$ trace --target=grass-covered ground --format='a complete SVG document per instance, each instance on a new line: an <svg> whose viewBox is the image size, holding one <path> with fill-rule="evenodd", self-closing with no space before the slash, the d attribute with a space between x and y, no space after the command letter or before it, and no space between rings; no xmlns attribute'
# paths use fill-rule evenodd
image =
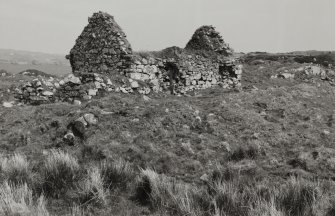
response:
<svg viewBox="0 0 335 216"><path fill-rule="evenodd" d="M196 92L190 96L150 95L150 101L140 95L128 95L117 93L78 106L65 103L7 108L0 107L0 147L2 154L0 158L0 212L9 215L55 215L218 215L232 216L247 215L265 216L335 215L334 183L335 175L334 121L335 89L329 82L316 78L287 80L281 79L270 79L271 75L303 66L295 62L277 61L247 62L243 76L243 91L232 91L216 88ZM78 135L72 144L63 139L70 128L72 122L87 113L94 114L99 123L89 126ZM3 83L10 83L9 78L1 78Z"/></svg>

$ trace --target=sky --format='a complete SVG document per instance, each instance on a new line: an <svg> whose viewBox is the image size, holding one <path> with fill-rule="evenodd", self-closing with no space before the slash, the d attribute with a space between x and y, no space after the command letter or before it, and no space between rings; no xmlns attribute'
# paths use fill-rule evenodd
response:
<svg viewBox="0 0 335 216"><path fill-rule="evenodd" d="M116 21L125 32L134 50L139 51L150 51L159 50L172 46L184 47L196 29L203 25L213 25L221 34L226 42L237 52L250 52L254 51L281 52L312 50L335 50L335 28L333 23L335 19L335 0L329 0L0 0L0 48L34 51L62 54L67 54L74 45L76 39L88 23L88 17L98 11L104 11L114 16Z"/></svg>

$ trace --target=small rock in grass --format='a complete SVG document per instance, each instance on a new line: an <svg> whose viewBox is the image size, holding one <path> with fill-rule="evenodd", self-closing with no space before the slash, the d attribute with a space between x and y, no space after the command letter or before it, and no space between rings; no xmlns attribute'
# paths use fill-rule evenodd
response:
<svg viewBox="0 0 335 216"><path fill-rule="evenodd" d="M143 95L143 100L146 101L150 101L151 99L151 98L145 95Z"/></svg>
<svg viewBox="0 0 335 216"><path fill-rule="evenodd" d="M227 142L224 141L220 143L221 148L225 150L225 151L229 153L230 152L231 152L230 144Z"/></svg>
<svg viewBox="0 0 335 216"><path fill-rule="evenodd" d="M73 104L78 106L81 105L81 101L77 100L75 100L74 99Z"/></svg>
<svg viewBox="0 0 335 216"><path fill-rule="evenodd" d="M85 100L91 100L92 98L92 96L90 95L84 95L83 98Z"/></svg>
<svg viewBox="0 0 335 216"><path fill-rule="evenodd" d="M84 117L85 121L90 125L96 125L98 121L97 119L93 114L89 113L87 114L85 114Z"/></svg>
<svg viewBox="0 0 335 216"><path fill-rule="evenodd" d="M209 180L209 176L207 174L203 174L200 178L200 180L205 181L203 182L208 182Z"/></svg>
<svg viewBox="0 0 335 216"><path fill-rule="evenodd" d="M68 132L64 137L64 141L66 141L69 145L73 145L75 140L75 136L74 136L73 132Z"/></svg>
<svg viewBox="0 0 335 216"><path fill-rule="evenodd" d="M328 130L324 130L322 133L322 134L327 136L331 134L330 133Z"/></svg>
<svg viewBox="0 0 335 216"><path fill-rule="evenodd" d="M14 101L10 102L3 102L3 106L7 108L10 108L14 106Z"/></svg>
<svg viewBox="0 0 335 216"><path fill-rule="evenodd" d="M86 128L88 124L84 118L85 117L82 117L78 118L78 119L74 121L73 126L72 126L74 131L77 132L78 135L82 137L84 136L86 129Z"/></svg>

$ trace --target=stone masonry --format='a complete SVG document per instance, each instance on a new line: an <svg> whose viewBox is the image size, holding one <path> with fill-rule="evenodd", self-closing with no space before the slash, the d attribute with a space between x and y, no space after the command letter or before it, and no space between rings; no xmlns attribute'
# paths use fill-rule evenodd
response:
<svg viewBox="0 0 335 216"><path fill-rule="evenodd" d="M133 53L131 46L127 40L125 34L111 15L103 12L98 12L88 19L89 23L84 29L67 57L70 61L74 73L62 79L52 78L48 80L40 77L17 88L16 97L20 102L38 105L38 104L62 101L72 102L86 100L96 96L102 96L107 92L115 92L148 94L152 92L168 91L173 82L175 93L183 94L189 91L208 88L219 85L224 88L239 88L241 84L242 68L237 59L233 58L233 50L225 42L213 26L203 26L197 29L185 48L171 47L158 52ZM168 62L177 66L179 73L171 83L171 73L166 66Z"/></svg>
<svg viewBox="0 0 335 216"><path fill-rule="evenodd" d="M185 48L187 50L199 50L212 51L216 53L221 55L228 56L233 54L233 50L229 47L229 45L225 43L222 37L219 32L217 32L213 26L202 26L196 30L190 41L187 44Z"/></svg>
<svg viewBox="0 0 335 216"><path fill-rule="evenodd" d="M71 49L70 54L66 56L70 61L74 75L80 76L80 73L88 73L111 74L120 71L129 67L132 54L132 50L131 46L127 40L125 34L111 15L101 12L92 14L94 15L88 19L89 23L85 28L76 41L75 46Z"/></svg>
<svg viewBox="0 0 335 216"><path fill-rule="evenodd" d="M101 12L93 14L84 30L77 40L75 45L67 56L70 60L74 74L79 77L81 73L96 73L111 76L116 73L125 75L133 80L138 80L147 83L153 91L159 91L166 90L170 84L169 76L168 75L169 71L164 71L164 65L167 61L171 61L178 65L181 74L176 85L179 93L183 93L191 90L208 88L219 84L226 88L237 87L240 85L241 73L241 68L232 57L233 51L216 30L213 26L203 26L196 30L193 36L184 49L174 47L166 49L149 57L142 57L133 53L130 45L124 33L111 15Z"/></svg>

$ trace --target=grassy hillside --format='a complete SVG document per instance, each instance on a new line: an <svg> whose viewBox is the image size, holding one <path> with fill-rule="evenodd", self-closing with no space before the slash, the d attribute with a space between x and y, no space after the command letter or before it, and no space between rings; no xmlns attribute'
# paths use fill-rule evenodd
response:
<svg viewBox="0 0 335 216"><path fill-rule="evenodd" d="M262 63L251 61L245 64L241 92L216 88L194 92L191 96L151 95L149 99L139 95L114 94L78 106L64 103L35 106L19 106L8 109L0 107L0 147L2 154L0 158L1 169L0 182L0 211L14 215L19 209L31 215L36 211L43 215L225 215L237 216L242 215L259 216L268 215L299 216L334 215L335 151L334 147L335 133L334 123L335 89L331 83L316 77L308 79L270 79L272 75L305 65L293 61L263 59ZM85 128L77 127L73 130L75 119L92 113L97 120ZM64 138L72 127L73 139ZM25 202L15 198L18 192ZM4 82L9 82L8 78L0 78Z"/></svg>

